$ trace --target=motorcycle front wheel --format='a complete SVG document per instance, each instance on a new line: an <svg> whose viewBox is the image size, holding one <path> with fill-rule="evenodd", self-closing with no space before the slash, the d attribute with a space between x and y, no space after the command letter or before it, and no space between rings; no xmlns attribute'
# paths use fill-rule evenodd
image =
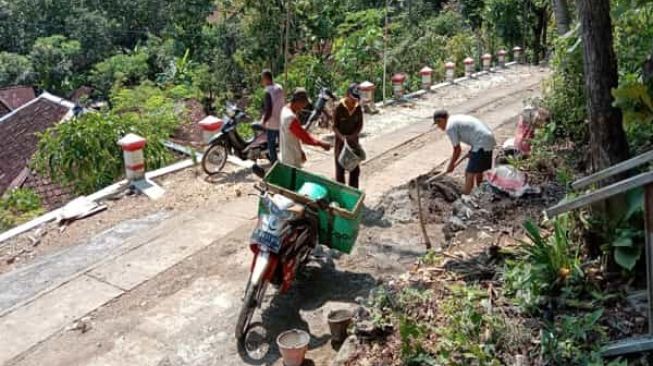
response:
<svg viewBox="0 0 653 366"><path fill-rule="evenodd" d="M236 338L239 342L243 341L252 319L254 312L258 305L258 303L263 297L261 292L265 290L266 281L260 281L255 285L248 284L238 318L235 333Z"/></svg>
<svg viewBox="0 0 653 366"><path fill-rule="evenodd" d="M202 163L202 167L205 173L209 175L214 175L219 173L223 168L227 161L228 155L228 150L224 143L217 143L209 147L209 148L203 155L201 163Z"/></svg>

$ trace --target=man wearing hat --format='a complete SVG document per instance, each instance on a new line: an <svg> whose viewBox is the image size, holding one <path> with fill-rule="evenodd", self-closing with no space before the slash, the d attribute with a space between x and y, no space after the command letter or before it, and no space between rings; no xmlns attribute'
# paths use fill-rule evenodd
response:
<svg viewBox="0 0 653 366"><path fill-rule="evenodd" d="M316 138L309 133L302 127L297 115L301 111L309 104L309 99L306 90L302 88L296 88L292 95L290 102L281 110L280 137L280 162L300 169L306 160L306 156L301 147L301 143L309 145L322 147L324 150L329 151L331 147L329 143Z"/></svg>
<svg viewBox="0 0 653 366"><path fill-rule="evenodd" d="M358 155L363 157L364 153L359 142L359 136L363 126L363 112L360 103L360 92L357 84L354 83L349 86L346 96L341 100L335 109L333 120L333 127L335 135L335 157L336 179L339 182L345 184L345 169L339 162L339 157L346 142L349 147ZM360 167L358 165L355 169L349 172L349 186L355 188L359 188Z"/></svg>
<svg viewBox="0 0 653 366"><path fill-rule="evenodd" d="M441 130L445 131L453 146L453 153L447 169L447 173L452 172L455 168L457 162L461 154L461 142L471 147L468 164L466 170L463 194L469 194L475 185L478 186L482 181L484 172L492 168L492 155L493 149L496 144L495 138L491 129L483 122L473 116L465 115L449 115L446 110L439 110L434 113L434 124L438 126Z"/></svg>

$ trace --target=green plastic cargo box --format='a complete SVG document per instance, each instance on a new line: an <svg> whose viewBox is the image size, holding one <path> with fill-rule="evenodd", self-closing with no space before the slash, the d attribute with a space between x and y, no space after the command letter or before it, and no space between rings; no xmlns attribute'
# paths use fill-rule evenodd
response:
<svg viewBox="0 0 653 366"><path fill-rule="evenodd" d="M357 239L362 214L364 195L362 191L343 185L319 175L315 174L277 162L266 175L264 180L269 191L283 195L297 202L317 207L317 203L297 192L306 182L319 184L327 189L327 196L326 200L330 203L336 202L338 207L331 205L326 208L318 208L319 228L319 242L330 247L345 253L350 253Z"/></svg>

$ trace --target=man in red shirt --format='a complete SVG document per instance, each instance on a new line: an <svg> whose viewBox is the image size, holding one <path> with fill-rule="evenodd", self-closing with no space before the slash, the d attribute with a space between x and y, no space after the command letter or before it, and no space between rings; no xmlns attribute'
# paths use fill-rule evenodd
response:
<svg viewBox="0 0 653 366"><path fill-rule="evenodd" d="M306 160L306 156L301 147L301 143L314 146L319 146L328 152L332 145L313 136L304 129L297 117L297 113L304 109L309 103L308 95L305 89L301 88L297 88L292 95L290 103L284 107L281 113L280 136L280 151L281 155L280 160L284 164L300 168Z"/></svg>

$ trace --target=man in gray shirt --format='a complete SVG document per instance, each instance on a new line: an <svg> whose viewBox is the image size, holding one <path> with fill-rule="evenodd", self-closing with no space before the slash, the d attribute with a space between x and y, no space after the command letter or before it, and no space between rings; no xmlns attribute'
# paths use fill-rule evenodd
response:
<svg viewBox="0 0 653 366"><path fill-rule="evenodd" d="M280 85L274 82L273 75L269 69L265 69L261 74L261 82L265 89L265 93L262 117L261 122L263 126L267 131L268 145L269 150L268 154L270 162L273 164L277 161L277 146L278 146L281 111L285 104L284 90Z"/></svg>
<svg viewBox="0 0 653 366"><path fill-rule="evenodd" d="M448 112L444 110L439 110L434 113L434 122L441 130L445 131L453 146L453 153L447 171L448 174L453 171L456 163L460 157L461 153L461 142L471 147L469 161L466 169L465 182L465 186L463 190L463 194L469 194L475 185L478 186L482 181L484 172L492 168L492 152L496 142L495 138L491 129L484 123L473 116L463 115L453 115L449 116Z"/></svg>

